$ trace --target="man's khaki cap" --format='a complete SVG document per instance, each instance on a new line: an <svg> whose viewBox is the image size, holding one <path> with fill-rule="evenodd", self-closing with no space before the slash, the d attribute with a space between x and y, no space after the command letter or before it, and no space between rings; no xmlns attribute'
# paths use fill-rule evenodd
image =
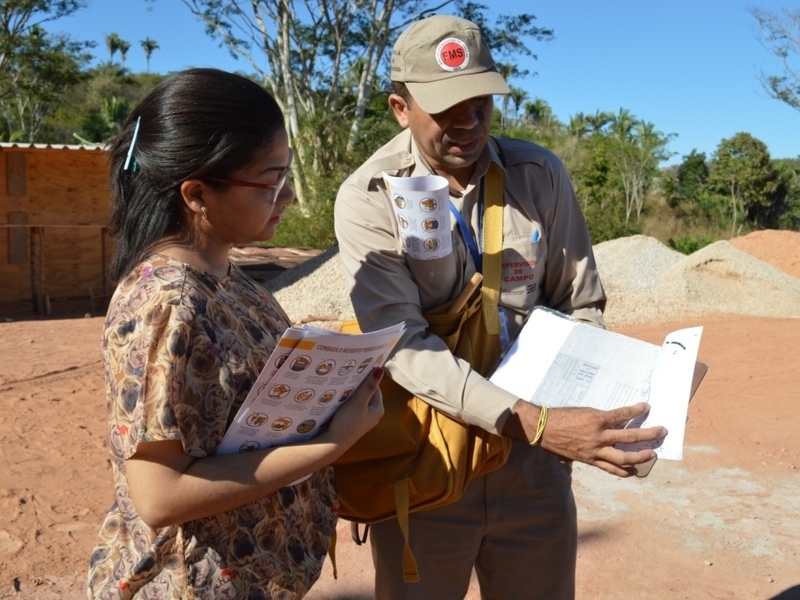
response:
<svg viewBox="0 0 800 600"><path fill-rule="evenodd" d="M394 45L391 57L391 80L405 83L415 102L428 114L438 114L467 99L480 96L510 93L509 87L497 70L489 49L485 43L477 25L467 20L447 15L433 15L414 23L401 34Z"/></svg>

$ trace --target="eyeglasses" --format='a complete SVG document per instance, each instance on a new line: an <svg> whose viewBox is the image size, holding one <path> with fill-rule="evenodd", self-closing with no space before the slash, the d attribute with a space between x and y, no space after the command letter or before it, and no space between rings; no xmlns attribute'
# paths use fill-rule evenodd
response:
<svg viewBox="0 0 800 600"><path fill-rule="evenodd" d="M286 167L278 167L267 169L267 171L279 171L279 177L275 183L266 184L235 179L223 178L203 178L203 181L215 182L236 187L248 187L269 190L273 192L268 198L268 203L272 205L276 204L277 198L287 179L292 165L294 154L293 149L289 147L289 159Z"/></svg>

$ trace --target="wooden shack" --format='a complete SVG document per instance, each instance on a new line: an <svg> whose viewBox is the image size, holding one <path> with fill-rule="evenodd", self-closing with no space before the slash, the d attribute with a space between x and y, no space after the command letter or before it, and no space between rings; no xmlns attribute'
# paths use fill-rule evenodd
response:
<svg viewBox="0 0 800 600"><path fill-rule="evenodd" d="M51 301L104 297L110 292L106 266L110 256L110 246L106 234L109 196L107 178L106 153L100 147L64 145L17 144L2 143L0 149L0 303L30 303L32 309L49 314Z"/></svg>

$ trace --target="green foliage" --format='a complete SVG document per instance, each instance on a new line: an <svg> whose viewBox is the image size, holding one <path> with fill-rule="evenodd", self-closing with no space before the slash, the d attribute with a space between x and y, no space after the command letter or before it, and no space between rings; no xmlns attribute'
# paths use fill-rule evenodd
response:
<svg viewBox="0 0 800 600"><path fill-rule="evenodd" d="M277 228L276 235L269 241L269 245L274 246L302 247L318 249L327 249L337 244L333 228L333 202L321 202L311 211L309 216L304 215L297 204L290 205L284 213L282 221Z"/></svg>
<svg viewBox="0 0 800 600"><path fill-rule="evenodd" d="M800 160L789 161L789 160L776 161L776 167L780 184L778 193L784 195L780 202L782 209L776 220L775 226L780 229L787 229L800 231Z"/></svg>
<svg viewBox="0 0 800 600"><path fill-rule="evenodd" d="M731 233L754 227L800 228L800 164L796 161L771 161L762 143L744 133L722 142L712 160L694 151L677 167L661 170L660 166L669 156L667 144L672 134L664 134L626 108L577 113L562 123L544 98L528 98L525 92L512 86L512 94L498 98L492 117L492 133L533 141L554 151L567 165L594 242L657 230L659 238L686 250L720 237L723 225ZM399 130L385 100L390 84L379 65L398 30L390 25L430 9L426 3L404 1L390 9L397 12L382 21L364 11L365 1L333 0L325 6L342 9L335 24L325 24L325 15L296 19L290 26L291 46L283 55L274 28L247 43L225 35L224 26L205 20L232 52L258 59L264 70L253 76L274 93L285 109L291 141L298 155L294 182L298 200L286 213L273 244L326 248L335 243L332 214L334 198L342 181ZM114 33L106 36L107 61L87 71L88 44L36 33L38 24L85 6L84 0L17 0L0 4L0 19L23 6L35 7L22 29L0 31L0 108L6 93L6 108L0 112L0 136L7 140L57 143L102 142L115 132L134 107L164 76L149 73L149 57L159 44L149 38L139 41L148 60L148 73L131 73L123 66L130 44ZM487 6L466 0L456 0L453 11L480 24L502 72L509 80L528 76L518 58L533 55L531 42L553 39L552 29L535 27L533 15L505 16L489 24ZM183 0L199 18L221 16L229 20L229 33L237 31L237 23L254 23L247 11L278 7L278 0L258 1L253 8L240 4L242 14L225 13L234 3L215 0ZM17 75L32 71L30 65L47 74L46 81ZM8 98L23 101L24 111L15 113ZM331 34L334 25L343 27L341 39ZM295 93L291 103L286 93L290 88ZM378 54L365 55L369 46Z"/></svg>
<svg viewBox="0 0 800 600"><path fill-rule="evenodd" d="M698 153L694 148L690 154L683 157L683 161L677 170L675 184L669 191L669 203L671 207L679 209L683 206L695 206L700 203L701 198L706 191L709 177L709 169L706 163L706 153Z"/></svg>
<svg viewBox="0 0 800 600"><path fill-rule="evenodd" d="M609 240L633 235L642 233L641 222L626 221L624 217L624 211L619 209L603 209L597 204L590 204L584 211L584 215L586 219L591 239L593 244L599 243Z"/></svg>
<svg viewBox="0 0 800 600"><path fill-rule="evenodd" d="M102 143L115 133L135 106L162 80L163 76L149 73L131 74L121 67L108 63L104 63L90 71L91 77L85 83L73 89L69 101L59 115L66 125L61 131L65 141L74 143L76 138L94 143Z"/></svg>
<svg viewBox="0 0 800 600"><path fill-rule="evenodd" d="M759 23L761 40L763 44L777 59L782 68L783 73L778 75L761 72L760 77L762 85L770 96L785 103L793 108L800 110L800 8L787 8L778 11L771 11L759 8L753 8L749 10Z"/></svg>
<svg viewBox="0 0 800 600"><path fill-rule="evenodd" d="M720 195L728 197L732 226L732 235L737 235L737 225L741 226L738 220L749 221L758 227L762 227L774 221L779 211L775 204L779 190L779 181L765 144L747 133L737 133L734 137L721 141L714 155L714 164L709 180L709 188Z"/></svg>
<svg viewBox="0 0 800 600"><path fill-rule="evenodd" d="M669 238L667 241L667 246L686 255L689 255L716 241L716 239L710 236L704 235L699 236L692 234L686 234L676 238Z"/></svg>

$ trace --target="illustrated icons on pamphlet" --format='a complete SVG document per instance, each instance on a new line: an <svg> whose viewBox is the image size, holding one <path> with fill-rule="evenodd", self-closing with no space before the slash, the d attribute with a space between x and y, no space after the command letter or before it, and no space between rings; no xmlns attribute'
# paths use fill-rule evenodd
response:
<svg viewBox="0 0 800 600"><path fill-rule="evenodd" d="M437 230L439 226L438 220L433 218L429 218L422 221L422 225L423 229L427 232L432 232Z"/></svg>
<svg viewBox="0 0 800 600"><path fill-rule="evenodd" d="M290 386L283 384L278 384L271 389L268 393L269 397L274 399L278 399L282 398L286 396L290 390Z"/></svg>
<svg viewBox="0 0 800 600"><path fill-rule="evenodd" d="M229 454L293 443L309 438L324 430L333 415L352 394L368 375L369 368L375 365L375 355L384 360L404 331L404 325L400 323L378 331L344 336L339 333L312 328L290 328L278 342L227 431L217 451L220 454Z"/></svg>
<svg viewBox="0 0 800 600"><path fill-rule="evenodd" d="M298 372L304 370L311 362L311 358L305 355L302 355L292 360L290 367L291 370Z"/></svg>
<svg viewBox="0 0 800 600"><path fill-rule="evenodd" d="M299 403L305 403L312 399L315 395L315 391L311 388L307 388L302 390L295 395L295 401Z"/></svg>
<svg viewBox="0 0 800 600"><path fill-rule="evenodd" d="M285 417L281 417L277 419L272 423L272 429L276 431L283 431L289 428L292 423L292 419Z"/></svg>
<svg viewBox="0 0 800 600"><path fill-rule="evenodd" d="M336 365L335 361L331 360L325 360L316 367L315 372L319 375L327 375Z"/></svg>
<svg viewBox="0 0 800 600"><path fill-rule="evenodd" d="M302 422L296 427L296 431L301 434L307 433L313 429L316 425L316 420L309 419Z"/></svg>
<svg viewBox="0 0 800 600"><path fill-rule="evenodd" d="M450 228L451 218L449 196L449 181L443 177L436 175L429 175L405 177L395 177L384 173L384 179L390 196L393 200L390 205L394 213L402 243L403 250L412 258L418 260L429 260L447 257L452 251L452 237ZM396 198L401 195L404 201L401 207Z"/></svg>
<svg viewBox="0 0 800 600"><path fill-rule="evenodd" d="M433 212L435 209L436 211L437 203L436 199L430 197L426 197L420 201L420 207L423 211L428 212Z"/></svg>
<svg viewBox="0 0 800 600"><path fill-rule="evenodd" d="M268 414L255 412L250 414L249 414L246 420L246 424L252 427L259 427L267 423L268 419Z"/></svg>
<svg viewBox="0 0 800 600"><path fill-rule="evenodd" d="M327 390L319 397L318 402L320 404L326 404L330 402L336 395L336 390L334 389Z"/></svg>
<svg viewBox="0 0 800 600"><path fill-rule="evenodd" d="M290 353L286 353L279 355L275 362L275 367L279 368L283 365L290 355Z"/></svg>
<svg viewBox="0 0 800 600"><path fill-rule="evenodd" d="M403 196L399 194L395 194L393 199L394 199L395 204L398 208L403 209L406 207L406 200Z"/></svg>
<svg viewBox="0 0 800 600"><path fill-rule="evenodd" d="M356 365L356 361L352 359L347 361L342 365L338 371L339 376L344 376L348 374Z"/></svg>

